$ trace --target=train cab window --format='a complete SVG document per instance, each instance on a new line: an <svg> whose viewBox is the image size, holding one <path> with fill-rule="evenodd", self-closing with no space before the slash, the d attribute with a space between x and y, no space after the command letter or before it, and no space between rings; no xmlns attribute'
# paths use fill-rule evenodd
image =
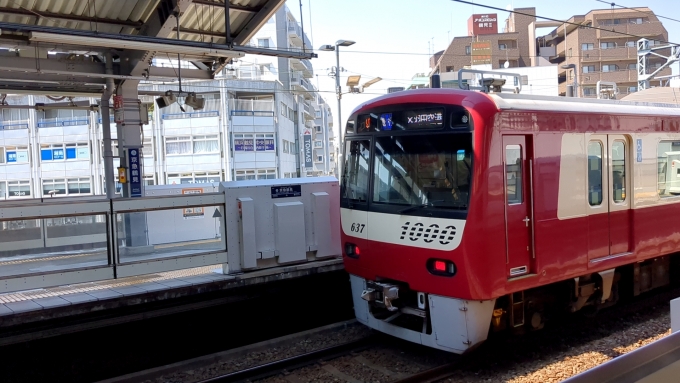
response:
<svg viewBox="0 0 680 383"><path fill-rule="evenodd" d="M590 206L599 206L602 202L603 197L602 190L603 192L602 185L603 181L602 168L603 146L599 141L591 141L588 145L588 199Z"/></svg>
<svg viewBox="0 0 680 383"><path fill-rule="evenodd" d="M626 199L626 192L625 188L626 182L626 163L625 142L616 140L612 145L612 172L613 202L624 202Z"/></svg>
<svg viewBox="0 0 680 383"><path fill-rule="evenodd" d="M506 182L506 188L507 204L517 204L522 203L522 154L522 149L520 145L507 145L505 150Z"/></svg>
<svg viewBox="0 0 680 383"><path fill-rule="evenodd" d="M368 197L369 174L370 160L370 140L352 140L346 142L345 149L345 163L342 178L342 198L358 202L366 202Z"/></svg>

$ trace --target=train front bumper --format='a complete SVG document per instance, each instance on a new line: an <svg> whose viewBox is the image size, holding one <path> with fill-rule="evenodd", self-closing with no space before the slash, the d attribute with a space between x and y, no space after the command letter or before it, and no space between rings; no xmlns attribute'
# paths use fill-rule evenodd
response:
<svg viewBox="0 0 680 383"><path fill-rule="evenodd" d="M494 307L495 300L477 301L470 301L429 294L427 296L427 308L424 320L430 320L431 326L428 331L424 325L422 332L416 331L390 323L390 321L376 318L371 311L371 307L368 301L362 298L367 289L367 281L361 277L350 275L355 315L358 321L373 329L405 340L454 353L461 354L481 344L487 337Z"/></svg>

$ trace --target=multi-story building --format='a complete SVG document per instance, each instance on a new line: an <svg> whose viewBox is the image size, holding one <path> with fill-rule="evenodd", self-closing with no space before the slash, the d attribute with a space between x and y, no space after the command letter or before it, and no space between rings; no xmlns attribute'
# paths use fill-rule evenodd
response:
<svg viewBox="0 0 680 383"><path fill-rule="evenodd" d="M560 64L559 75L560 94L565 95L567 84L573 84L575 70L579 97L597 97L596 86L598 81L615 82L618 88L619 98L637 90L637 38L632 36L644 37L650 41L650 45L659 45L668 40L668 32L650 8L643 7L631 9L613 9L593 10L584 15L573 16L567 21L582 25L578 27L570 24L560 25L548 35L538 38L539 44L555 48L555 56L550 58L550 63ZM666 60L653 55L648 58L646 67L648 75L659 68ZM671 75L671 69L665 67L657 76ZM670 56L670 49L656 52L666 56ZM650 86L660 86L660 80L651 80ZM561 68L573 64L575 68Z"/></svg>
<svg viewBox="0 0 680 383"><path fill-rule="evenodd" d="M337 174L337 143L333 133L331 109L309 80L314 75L309 61L265 56L246 56L228 67L212 81L183 81L182 91L195 92L206 99L204 108L198 112L177 103L162 109L154 106L154 95L168 90L178 91L177 84L141 84L139 92L142 101L150 105L149 124L143 126L143 177L145 185L202 183L235 180L305 177ZM0 199L104 194L103 137L100 115L95 111L62 109L35 110L30 108L35 103L67 102L45 96L5 96L2 101L18 108L0 108ZM302 49L302 43L311 50L311 44L285 5L251 40L251 44L282 49ZM114 167L118 167L116 136L116 125L111 123L114 155ZM155 65L178 65L174 61L159 61ZM306 154L303 142L310 142L311 146ZM92 105L99 100L89 99Z"/></svg>
<svg viewBox="0 0 680 383"><path fill-rule="evenodd" d="M463 68L479 68L498 69L531 66L558 65L558 95L566 95L567 85L573 84L575 75L577 83L576 91L579 97L597 97L596 86L598 81L616 83L619 98L637 90L637 37L649 39L651 46L662 44L668 37L668 33L649 7L633 8L593 10L584 15L574 15L564 23L548 21L536 21L536 8L518 8L506 19L502 34L497 31L495 15L472 15L469 25L469 36L455 37L444 52L437 52L431 59L430 65L433 73L455 72ZM666 60L655 56L649 56L646 65L647 74L654 73ZM544 36L536 37L536 28L555 27L552 32ZM664 68L656 76L671 75L671 68ZM670 56L670 49L656 51L661 55ZM660 80L651 80L650 86L659 86Z"/></svg>

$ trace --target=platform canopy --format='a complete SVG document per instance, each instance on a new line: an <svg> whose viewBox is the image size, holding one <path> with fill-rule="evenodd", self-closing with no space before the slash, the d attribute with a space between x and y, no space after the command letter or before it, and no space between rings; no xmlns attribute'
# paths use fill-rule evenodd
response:
<svg viewBox="0 0 680 383"><path fill-rule="evenodd" d="M0 0L0 93L38 93L86 95L100 93L107 77L117 81L134 80L177 79L177 67L154 67L151 63L154 58L173 60L180 58L193 64L193 68L181 68L182 78L211 79L232 59L247 53L304 59L315 57L311 50L270 49L247 45L251 38L283 4L286 0ZM106 74L104 62L107 54L112 55L113 74Z"/></svg>

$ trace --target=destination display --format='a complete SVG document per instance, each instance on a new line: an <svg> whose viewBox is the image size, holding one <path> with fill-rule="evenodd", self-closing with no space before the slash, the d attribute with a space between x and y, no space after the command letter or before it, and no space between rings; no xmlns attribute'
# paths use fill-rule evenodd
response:
<svg viewBox="0 0 680 383"><path fill-rule="evenodd" d="M444 108L437 108L435 109L426 109L407 111L404 114L406 129L429 128L439 128L443 127L443 122Z"/></svg>

